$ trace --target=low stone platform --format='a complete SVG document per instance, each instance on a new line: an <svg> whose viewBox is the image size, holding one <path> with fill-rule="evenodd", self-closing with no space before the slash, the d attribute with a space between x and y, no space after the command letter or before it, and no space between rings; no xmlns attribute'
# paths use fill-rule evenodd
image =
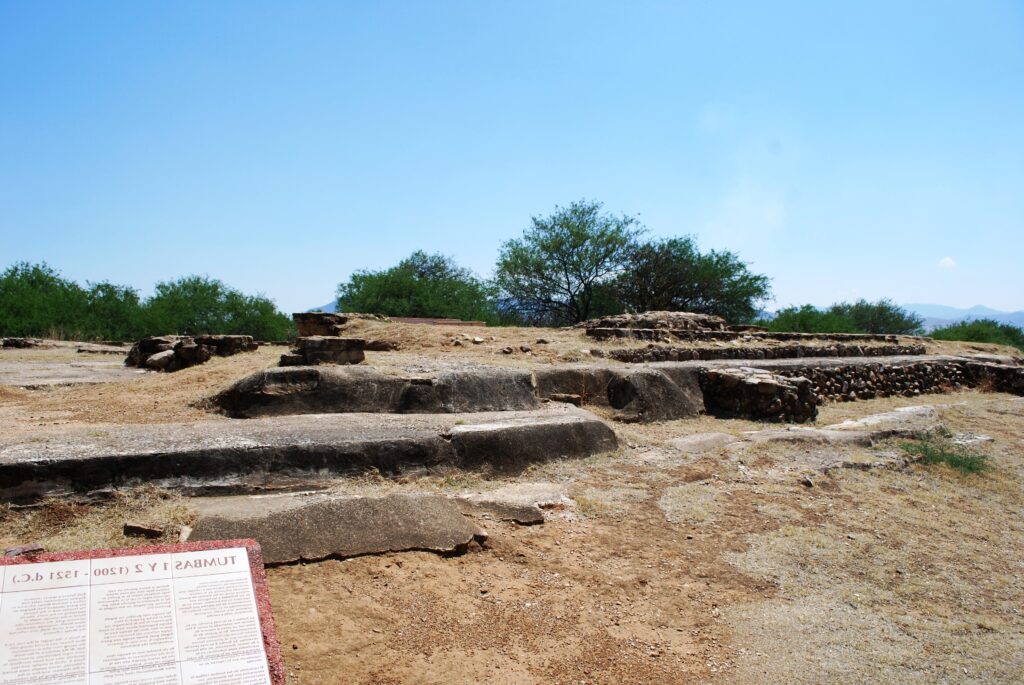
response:
<svg viewBox="0 0 1024 685"><path fill-rule="evenodd" d="M925 355L927 351L923 344L884 344L868 345L833 342L819 345L795 344L772 347L740 346L700 347L677 347L652 344L645 348L628 348L609 350L592 350L593 355L628 363L700 360L751 360L817 358L866 357Z"/></svg>
<svg viewBox="0 0 1024 685"><path fill-rule="evenodd" d="M366 341L362 339L333 336L310 336L297 338L291 351L281 356L280 366L295 366L329 364L336 364L340 365L361 363L365 357Z"/></svg>
<svg viewBox="0 0 1024 685"><path fill-rule="evenodd" d="M535 408L541 400L608 408L616 419L629 422L645 422L691 418L707 411L747 418L801 422L814 419L816 406L831 400L847 401L892 396L912 396L978 387L1024 395L1024 367L965 357L919 355L888 357L815 358L769 360L661 362L641 365L575 364L537 366L534 370L480 366L459 371L443 371L432 377L388 375L371 367L299 367L267 370L246 377L210 400L230 416L245 417L308 413L384 412L389 413L441 413L522 410Z"/></svg>
<svg viewBox="0 0 1024 685"><path fill-rule="evenodd" d="M317 498L313 497L262 498L258 500L242 498L220 498L208 503L199 500L200 518L189 537L190 541L246 538L259 541L266 564L278 564L415 550L454 555L465 550L471 542L484 542L488 534L462 513L456 501L440 495L395 493L379 497Z"/></svg>
<svg viewBox="0 0 1024 685"><path fill-rule="evenodd" d="M442 413L521 410L535 409L540 405L530 371L489 367L444 372L434 377L416 377L388 375L370 367L321 365L306 367L272 368L251 375L237 382L213 398L213 404L232 417L248 417L312 413L372 412L377 413Z"/></svg>
<svg viewBox="0 0 1024 685"><path fill-rule="evenodd" d="M124 362L126 366L142 367L157 371L165 371L172 372L204 363L216 355L223 357L256 350L259 346L250 335L208 335L186 336L169 335L143 338L131 347Z"/></svg>
<svg viewBox="0 0 1024 685"><path fill-rule="evenodd" d="M552 404L535 411L433 415L340 414L291 416L241 421L215 420L182 424L117 426L105 425L41 436L27 443L0 438L0 501L68 492L86 493L147 483L199 494L217 492L252 492L306 487L318 480L375 471L391 476L444 467L472 468L494 473L513 473L535 462L600 454L618 449L614 432L594 415L566 404Z"/></svg>

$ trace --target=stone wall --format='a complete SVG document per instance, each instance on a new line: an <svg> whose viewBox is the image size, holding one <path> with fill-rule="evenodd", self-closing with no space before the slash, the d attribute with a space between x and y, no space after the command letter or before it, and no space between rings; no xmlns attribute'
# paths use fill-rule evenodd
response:
<svg viewBox="0 0 1024 685"><path fill-rule="evenodd" d="M848 401L878 397L901 396L911 397L923 394L949 392L965 388L980 388L993 391L1024 395L1024 367L1020 367L964 360L947 360L892 365L880 364L840 365L827 367L781 368L774 370L779 375L789 377L802 377L809 380L819 403L827 401Z"/></svg>
<svg viewBox="0 0 1024 685"><path fill-rule="evenodd" d="M725 319L712 315L685 312L663 311L647 311L649 312L615 315L589 320L579 325L586 329L589 335L591 330L636 330L667 329L683 331L726 331L728 327Z"/></svg>
<svg viewBox="0 0 1024 685"><path fill-rule="evenodd" d="M125 361L126 366L144 367L152 370L172 372L206 362L214 356L230 356L242 352L255 351L258 347L251 336L243 335L201 335L193 337L183 336L161 336L144 338L132 346Z"/></svg>
<svg viewBox="0 0 1024 685"><path fill-rule="evenodd" d="M870 346L836 343L829 345L790 345L769 348L747 347L707 347L687 348L652 346L645 348L626 348L607 351L592 349L593 356L605 357L628 363L700 360L736 360L781 359L813 357L868 357L922 355L927 352L923 344L903 345L886 344Z"/></svg>
<svg viewBox="0 0 1024 685"><path fill-rule="evenodd" d="M745 342L773 341L778 342L798 342L813 343L823 341L853 343L875 342L884 343L899 343L901 338L923 340L914 336L900 336L888 334L858 334L836 333L831 334L785 333L733 330L716 330L669 328L590 327L585 330L587 336L600 340L608 340L623 338L656 342L687 341L691 342L712 341L728 341L741 340Z"/></svg>
<svg viewBox="0 0 1024 685"><path fill-rule="evenodd" d="M816 419L818 400L810 380L794 374L786 378L765 370L745 368L708 369L702 372L700 380L704 403L708 413L723 416L785 421L800 423Z"/></svg>
<svg viewBox="0 0 1024 685"><path fill-rule="evenodd" d="M362 362L365 357L366 341L358 338L347 338L336 336L318 336L298 337L294 343L294 347L280 358L280 366L299 366L325 364L357 364Z"/></svg>

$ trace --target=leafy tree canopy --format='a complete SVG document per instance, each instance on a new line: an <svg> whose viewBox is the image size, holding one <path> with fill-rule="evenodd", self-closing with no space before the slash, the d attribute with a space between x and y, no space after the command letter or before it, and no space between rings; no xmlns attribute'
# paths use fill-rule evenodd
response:
<svg viewBox="0 0 1024 685"><path fill-rule="evenodd" d="M991 343L1012 346L1024 352L1024 331L1019 327L989 319L977 319L979 320L964 321L933 330L929 335L935 339L944 340L980 342Z"/></svg>
<svg viewBox="0 0 1024 685"><path fill-rule="evenodd" d="M772 320L759 322L771 331L786 332L831 333L914 334L922 332L922 319L895 304L890 299L883 299L873 303L862 299L852 303L835 303L825 310L820 310L811 305L785 308L779 311Z"/></svg>
<svg viewBox="0 0 1024 685"><path fill-rule="evenodd" d="M558 208L548 217L532 217L532 224L520 239L513 239L503 243L497 264L496 283L500 290L502 308L518 315L527 322L556 324L577 323L597 315L612 313L609 309L621 311L621 303L608 296L610 283L628 267L630 254L636 239L644 230L635 217L605 213L601 202L583 200Z"/></svg>
<svg viewBox="0 0 1024 685"><path fill-rule="evenodd" d="M219 280L203 276L188 276L176 280L157 283L154 294L145 304L144 318L148 329L165 333L194 334L208 333L245 334L264 340L279 340L287 338L293 328L290 318L278 311L272 301L261 295L249 296L227 286Z"/></svg>
<svg viewBox="0 0 1024 685"><path fill-rule="evenodd" d="M0 275L0 334L7 336L33 336L85 340L96 339L131 340L146 336L173 333L225 333L248 334L260 339L278 340L287 338L293 329L290 319L276 309L272 301L262 296L248 296L208 277L192 276L157 284L154 296L143 302L134 288L106 282L88 283L85 288L65 278L46 264L16 263Z"/></svg>
<svg viewBox="0 0 1024 685"><path fill-rule="evenodd" d="M338 304L340 310L373 313L404 317L447 318L493 322L497 320L494 287L474 276L470 270L458 265L449 257L417 251L393 267L380 271L361 270L354 272L347 282L338 285Z"/></svg>
<svg viewBox="0 0 1024 685"><path fill-rule="evenodd" d="M618 276L615 285L624 306L632 311L685 311L718 315L731 322L746 322L752 320L757 313L759 305L771 296L770 279L766 276L752 273L736 254L726 251L712 251L701 254L691 236L638 244L631 252L627 269Z"/></svg>

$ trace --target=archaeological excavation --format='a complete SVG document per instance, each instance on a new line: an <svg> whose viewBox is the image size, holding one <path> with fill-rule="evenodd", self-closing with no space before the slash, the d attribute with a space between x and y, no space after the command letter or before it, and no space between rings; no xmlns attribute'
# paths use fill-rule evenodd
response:
<svg viewBox="0 0 1024 685"><path fill-rule="evenodd" d="M864 549L863 563L883 558L893 579L924 572L910 560L944 554L929 531L967 523L972 514L892 515L876 488L924 507L931 489L950 489L959 477L933 467L906 445L950 444L1003 459L1021 449L1013 428L1000 429L1000 415L1019 427L1024 408L1022 356L1007 348L939 342L910 336L774 334L707 316L652 312L601 319L564 329L491 328L439 322L407 323L369 315L296 314L298 336L287 345L258 345L248 336L171 336L148 338L129 348L38 343L6 346L1 366L7 426L0 440L0 500L4 501L3 545L17 555L60 551L89 543L110 546L251 539L259 543L287 664L313 682L343 661L360 682L373 682L373 665L400 653L440 679L449 668L431 660L434 649L467 650L482 640L490 659L518 648L524 667L557 683L601 668L603 683L708 676L710 659L749 680L762 672L785 676L762 651L737 652L728 636L752 631L752 611L772 611L776 621L796 622L785 603L802 592L832 612L870 591L854 576L832 587L798 569L797 555L817 554L822 574ZM305 642L310 616L326 631L343 631L361 649L328 658L326 643ZM913 599L883 585L871 590L872 621L886 620ZM973 507L1006 507L1020 496L979 477ZM313 602L302 593L310 582L329 588ZM908 547L900 539L908 528L924 534ZM807 637L811 649L826 650L828 637ZM1019 545L1023 527L1014 522L1008 544ZM689 589L684 610L677 595L680 581ZM1006 585L1001 602L1020 595Z"/></svg>

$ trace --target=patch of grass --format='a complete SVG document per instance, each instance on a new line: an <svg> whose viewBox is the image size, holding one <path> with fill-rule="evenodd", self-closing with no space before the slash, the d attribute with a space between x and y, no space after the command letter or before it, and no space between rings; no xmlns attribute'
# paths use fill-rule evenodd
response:
<svg viewBox="0 0 1024 685"><path fill-rule="evenodd" d="M908 453L919 457L927 464L944 464L964 474L979 473L990 469L989 457L983 453L973 452L964 447L953 442L946 436L935 433L926 433L918 436L912 441L907 441L900 444L901 449Z"/></svg>
<svg viewBox="0 0 1024 685"><path fill-rule="evenodd" d="M19 508L8 506L0 508L0 549L22 544L39 543L49 552L147 545L177 541L178 525L192 525L196 515L188 506L186 501L177 494L151 486L114 491L109 500L91 503L78 503L59 498L46 499L35 506ZM123 523L129 520L137 521L165 528L161 539L129 538L123 535Z"/></svg>
<svg viewBox="0 0 1024 685"><path fill-rule="evenodd" d="M574 498L576 504L577 510L581 515L593 517L612 512L615 508L608 503L595 498L584 496L579 496Z"/></svg>

